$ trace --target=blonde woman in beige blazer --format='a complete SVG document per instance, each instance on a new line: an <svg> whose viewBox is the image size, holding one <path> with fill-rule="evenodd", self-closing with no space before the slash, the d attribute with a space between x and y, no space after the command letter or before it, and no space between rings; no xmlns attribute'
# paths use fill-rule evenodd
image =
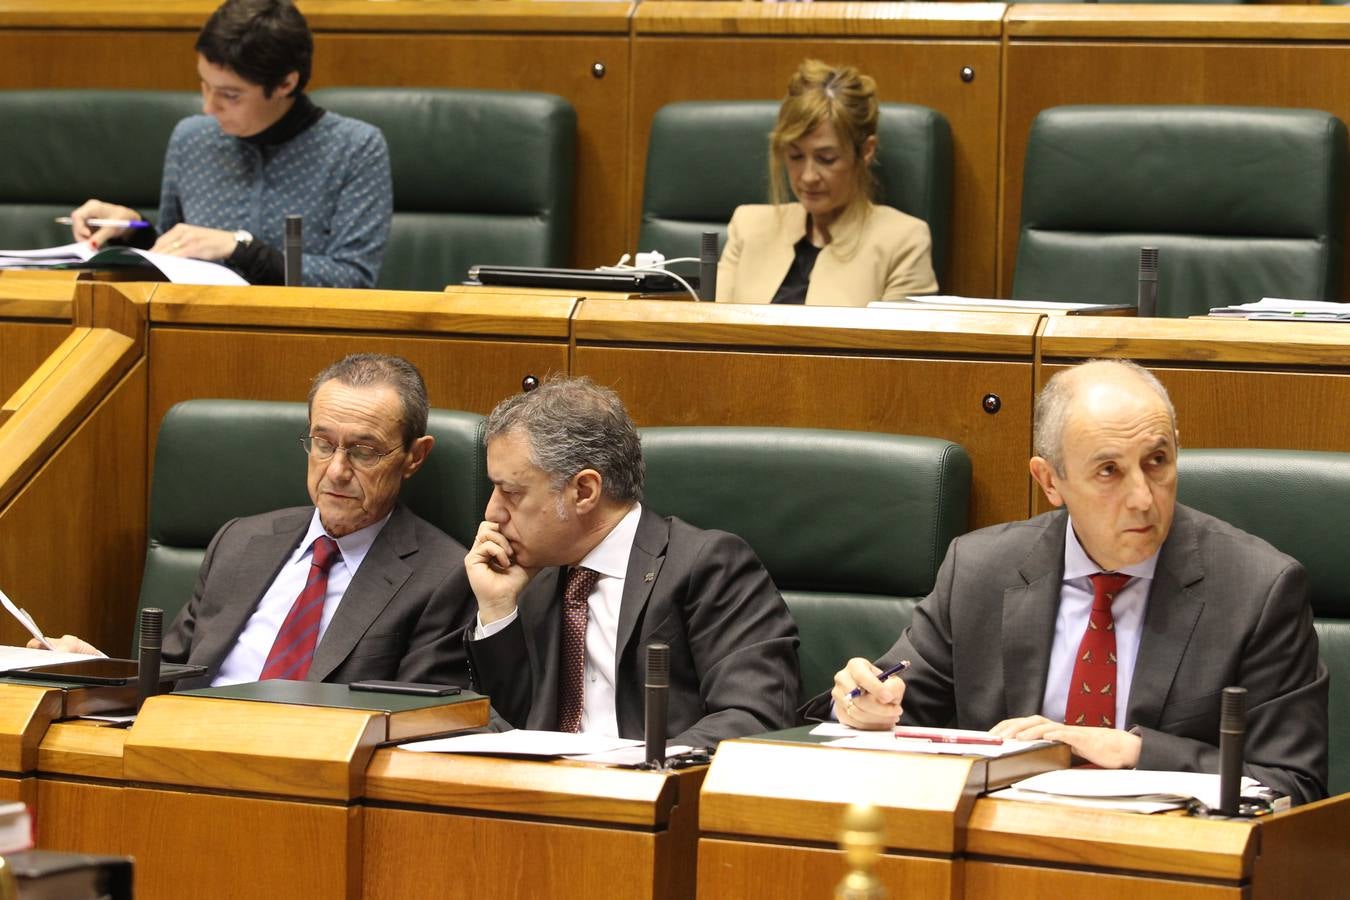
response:
<svg viewBox="0 0 1350 900"><path fill-rule="evenodd" d="M873 300L895 300L911 295L935 293L938 286L932 265L930 232L926 222L889 207L869 203L851 208L833 224L830 242L821 249L810 275L805 301L807 305L861 306ZM773 299L794 261L794 247L807 231L807 212L800 202L780 205L743 205L736 209L729 227L727 244L718 266L718 301L768 303Z"/></svg>
<svg viewBox="0 0 1350 900"><path fill-rule="evenodd" d="M892 208L871 203L875 187L871 171L878 147L877 126L879 111L873 79L848 66L839 67L808 59L801 63L793 77L770 138L770 205L742 205L734 211L718 270L716 300L733 302L863 306L871 301L937 292L938 286L931 259L931 237L927 223ZM797 202L788 202L788 190Z"/></svg>

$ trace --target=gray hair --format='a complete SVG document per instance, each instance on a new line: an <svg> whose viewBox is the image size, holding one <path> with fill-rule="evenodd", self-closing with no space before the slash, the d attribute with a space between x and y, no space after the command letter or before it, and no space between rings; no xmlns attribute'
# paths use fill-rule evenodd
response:
<svg viewBox="0 0 1350 900"><path fill-rule="evenodd" d="M350 387L389 386L398 396L402 406L400 421L404 449L409 449L414 441L426 434L429 411L429 404L425 383L420 373L414 365L402 357L382 354L363 353L349 355L327 367L314 378L308 396L310 415L315 395L324 383L333 380Z"/></svg>
<svg viewBox="0 0 1350 900"><path fill-rule="evenodd" d="M1167 410L1175 439L1176 431L1176 418L1175 409L1166 389L1152 372L1128 359L1094 359L1058 372L1049 379L1036 398L1034 408L1033 453L1047 460L1058 475L1063 476L1063 437L1071 406L1077 391L1077 380L1072 375L1084 366L1094 364L1114 366L1131 373L1154 391L1163 402Z"/></svg>
<svg viewBox="0 0 1350 900"><path fill-rule="evenodd" d="M485 440L489 442L510 432L521 431L527 439L531 462L547 473L555 490L560 490L572 476L587 468L596 470L602 477L602 494L617 502L638 502L642 497L645 469L638 433L619 396L611 389L595 384L588 377L550 377L532 391L520 393L501 402L487 418Z"/></svg>

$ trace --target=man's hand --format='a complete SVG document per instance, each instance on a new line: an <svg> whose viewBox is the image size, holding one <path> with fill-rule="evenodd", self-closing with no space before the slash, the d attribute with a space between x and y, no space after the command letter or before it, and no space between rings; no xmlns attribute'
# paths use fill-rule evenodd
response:
<svg viewBox="0 0 1350 900"><path fill-rule="evenodd" d="M465 558L466 570L471 587L478 602L480 622L485 625L509 615L516 609L518 597L535 573L514 563L514 550L495 523L484 521L480 525L473 544Z"/></svg>
<svg viewBox="0 0 1350 900"><path fill-rule="evenodd" d="M210 261L220 261L229 257L238 245L233 232L180 223L161 236L151 248L152 252Z"/></svg>
<svg viewBox="0 0 1350 900"><path fill-rule="evenodd" d="M59 638L47 637L47 641L51 645L51 649L58 652L73 653L95 656L104 656L99 649L75 636L67 634ZM34 638L28 641L27 647L31 649L46 649Z"/></svg>
<svg viewBox="0 0 1350 900"><path fill-rule="evenodd" d="M1031 716L1004 720L990 729L991 733L1005 739L1058 741L1069 745L1075 755L1102 768L1111 769L1135 768L1138 761L1143 740L1138 736L1122 730L1101 727L1069 726L1041 716Z"/></svg>
<svg viewBox="0 0 1350 900"><path fill-rule="evenodd" d="M87 220L91 218L137 220L142 218L138 212L130 208L91 198L71 213L73 238L77 241L88 241L96 249L105 245L110 239L124 236L131 233L131 229L106 226L97 229L89 225Z"/></svg>
<svg viewBox="0 0 1350 900"><path fill-rule="evenodd" d="M865 658L853 658L835 676L835 683L831 693L837 719L843 724L859 729L882 730L894 727L902 712L901 702L905 689L905 683L898 675L881 682L876 676L882 671ZM863 691L855 698L849 695L857 687Z"/></svg>

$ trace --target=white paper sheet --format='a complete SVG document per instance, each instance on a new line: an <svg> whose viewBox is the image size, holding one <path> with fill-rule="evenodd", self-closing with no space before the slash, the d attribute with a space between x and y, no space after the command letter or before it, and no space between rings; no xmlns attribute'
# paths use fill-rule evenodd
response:
<svg viewBox="0 0 1350 900"><path fill-rule="evenodd" d="M602 752L577 755L568 755L568 759L584 762L608 765L630 767L638 765L646 761L646 749L644 744ZM682 745L669 745L666 749L667 758L689 752L692 748Z"/></svg>
<svg viewBox="0 0 1350 900"><path fill-rule="evenodd" d="M614 737L521 729L500 733L467 735L402 744L400 749L422 752L476 753L542 757L572 756L599 753L641 745L641 741Z"/></svg>
<svg viewBox="0 0 1350 900"><path fill-rule="evenodd" d="M1069 797L1009 787L986 795L998 799L1017 800L1082 808L1151 814L1185 807L1186 802L1181 800L1159 800L1132 798L1105 798Z"/></svg>
<svg viewBox="0 0 1350 900"><path fill-rule="evenodd" d="M1125 769L1120 770L1079 768L1046 772L1012 784L1017 788L1068 797L1109 798L1179 798L1183 799L1195 798L1211 808L1220 806L1219 776L1215 774ZM1243 777L1241 791L1246 794L1260 785L1254 779Z"/></svg>
<svg viewBox="0 0 1350 900"><path fill-rule="evenodd" d="M0 645L0 671L9 671L14 669L45 665L50 665L92 659L88 655L30 648Z"/></svg>
<svg viewBox="0 0 1350 900"><path fill-rule="evenodd" d="M40 261L45 260L86 260L96 252L87 242L77 242L71 244L55 247L24 250L0 250L0 257L24 260Z"/></svg>
<svg viewBox="0 0 1350 900"><path fill-rule="evenodd" d="M948 755L978 756L988 758L1002 757L1034 748L1051 745L1050 741L1028 741L1006 740L999 745L941 743L933 741L897 738L888 731L857 733L853 736L829 741L823 745L856 749L882 750L900 752Z"/></svg>

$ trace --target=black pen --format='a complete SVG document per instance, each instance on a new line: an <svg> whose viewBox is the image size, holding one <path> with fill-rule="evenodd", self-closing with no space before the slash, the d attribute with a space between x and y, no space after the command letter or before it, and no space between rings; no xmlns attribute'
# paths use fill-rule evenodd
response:
<svg viewBox="0 0 1350 900"><path fill-rule="evenodd" d="M911 664L909 660L901 660L901 661L878 674L877 677L880 681L884 682L889 678L902 672L908 669ZM862 687L856 687L847 694L848 699L855 699L865 692Z"/></svg>

